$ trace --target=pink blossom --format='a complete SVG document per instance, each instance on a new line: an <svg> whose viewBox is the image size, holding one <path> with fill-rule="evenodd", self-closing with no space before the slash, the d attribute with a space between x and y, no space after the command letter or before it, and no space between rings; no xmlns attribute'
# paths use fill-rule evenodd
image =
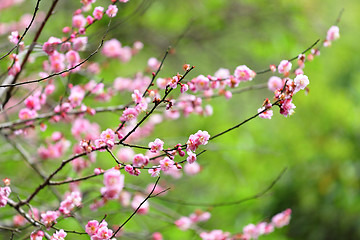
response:
<svg viewBox="0 0 360 240"><path fill-rule="evenodd" d="M117 156L119 160L126 163L132 161L135 154L133 149L131 148L120 148L118 152L117 151Z"/></svg>
<svg viewBox="0 0 360 240"><path fill-rule="evenodd" d="M41 214L41 222L45 224L46 227L50 227L55 224L57 223L56 220L60 215L60 212L58 211L48 211L46 212Z"/></svg>
<svg viewBox="0 0 360 240"><path fill-rule="evenodd" d="M340 36L339 31L339 27L337 26L331 26L327 33L327 35L326 40L331 41L333 41L339 38Z"/></svg>
<svg viewBox="0 0 360 240"><path fill-rule="evenodd" d="M158 138L156 138L154 142L151 142L147 145L151 148L150 150L151 152L156 153L162 151L163 149L164 142Z"/></svg>
<svg viewBox="0 0 360 240"><path fill-rule="evenodd" d="M209 212L204 212L200 210L196 210L194 213L190 214L189 218L190 218L193 223L202 222L208 221L211 217L211 213Z"/></svg>
<svg viewBox="0 0 360 240"><path fill-rule="evenodd" d="M187 158L187 162L190 164L194 163L196 160L196 154L190 151L187 151L188 157Z"/></svg>
<svg viewBox="0 0 360 240"><path fill-rule="evenodd" d="M76 51L84 51L86 49L87 41L88 43L88 38L86 37L77 37L72 40L73 46L73 50Z"/></svg>
<svg viewBox="0 0 360 240"><path fill-rule="evenodd" d="M43 48L42 48L44 52L45 52L49 55L52 55L56 49L57 45L61 44L62 43L61 39L53 37L50 37L48 40L48 41L43 44Z"/></svg>
<svg viewBox="0 0 360 240"><path fill-rule="evenodd" d="M273 92L277 89L281 89L282 88L284 84L281 78L280 78L276 76L273 76L269 78L267 85L268 85L268 89Z"/></svg>
<svg viewBox="0 0 360 240"><path fill-rule="evenodd" d="M44 234L44 232L40 230L38 231L35 232L35 231L31 233L30 238L30 240L43 240Z"/></svg>
<svg viewBox="0 0 360 240"><path fill-rule="evenodd" d="M21 109L19 112L19 118L23 120L31 119L36 117L37 115L36 111L35 110L31 110L27 108L23 108L25 109Z"/></svg>
<svg viewBox="0 0 360 240"><path fill-rule="evenodd" d="M201 169L200 165L196 162L195 162L191 164L190 163L186 163L184 167L184 172L188 175L195 175L201 171Z"/></svg>
<svg viewBox="0 0 360 240"><path fill-rule="evenodd" d="M273 216L271 221L274 226L278 228L280 228L289 224L291 216L291 209L286 209L286 210Z"/></svg>
<svg viewBox="0 0 360 240"><path fill-rule="evenodd" d="M190 135L190 136L186 144L187 144L187 149L191 151L195 151L199 146L200 145L205 145L207 144L210 137L210 136L207 131L203 131L199 130L196 134Z"/></svg>
<svg viewBox="0 0 360 240"><path fill-rule="evenodd" d="M11 191L10 187L6 186L4 187L0 187L0 208L3 207L5 207L7 203L9 195L10 195Z"/></svg>
<svg viewBox="0 0 360 240"><path fill-rule="evenodd" d="M157 85L160 89L165 89L169 82L169 79L162 78L158 78L156 81Z"/></svg>
<svg viewBox="0 0 360 240"><path fill-rule="evenodd" d="M79 106L82 102L82 101L85 96L85 92L80 86L76 85L77 86L72 87L70 93L69 100L73 108L74 107Z"/></svg>
<svg viewBox="0 0 360 240"><path fill-rule="evenodd" d="M116 39L112 39L110 40L105 42L103 47L102 50L102 55L103 53L106 57L115 58L119 57L121 52L121 43Z"/></svg>
<svg viewBox="0 0 360 240"><path fill-rule="evenodd" d="M145 166L149 163L149 159L148 157L143 155L144 154L138 154L134 156L133 161L133 166L136 167L140 167Z"/></svg>
<svg viewBox="0 0 360 240"><path fill-rule="evenodd" d="M271 119L271 118L273 115L273 111L271 110L267 110L263 112L261 111L265 110L265 107L260 108L258 109L259 117L265 119ZM261 112L263 113L260 113Z"/></svg>
<svg viewBox="0 0 360 240"><path fill-rule="evenodd" d="M105 187L101 188L101 193L104 198L109 199L114 199L118 198L124 186L124 175L119 172L121 171L113 169L111 169L107 170L104 174L104 183Z"/></svg>
<svg viewBox="0 0 360 240"><path fill-rule="evenodd" d="M161 168L150 168L152 169L148 169L148 173L152 176L150 177L156 177L160 176L160 172Z"/></svg>
<svg viewBox="0 0 360 240"><path fill-rule="evenodd" d="M290 62L287 60L282 60L279 65L278 67L278 71L279 73L288 74L290 71L292 66L291 62Z"/></svg>
<svg viewBox="0 0 360 240"><path fill-rule="evenodd" d="M294 94L295 93L299 91L305 89L305 87L309 84L309 80L307 76L305 75L300 74L296 76L294 80L295 86Z"/></svg>
<svg viewBox="0 0 360 240"><path fill-rule="evenodd" d="M19 31L13 31L9 36L9 38L8 36L10 42L16 45L18 42L20 38L20 36L18 32Z"/></svg>
<svg viewBox="0 0 360 240"><path fill-rule="evenodd" d="M133 44L133 49L135 53L139 52L142 48L143 50L144 44L140 41L135 41Z"/></svg>
<svg viewBox="0 0 360 240"><path fill-rule="evenodd" d="M286 117L291 115L294 113L294 109L297 107L292 103L292 99L286 99L280 107L280 113Z"/></svg>
<svg viewBox="0 0 360 240"><path fill-rule="evenodd" d="M26 98L24 102L27 108L31 109L32 110L36 110L36 111L41 109L41 106L39 97L34 95L30 95L30 96Z"/></svg>
<svg viewBox="0 0 360 240"><path fill-rule="evenodd" d="M75 207L79 207L81 204L82 199L81 194L79 191L73 191L75 192L71 192L71 194L67 195L65 199L60 203L59 211L63 214L66 215L70 214L70 213Z"/></svg>
<svg viewBox="0 0 360 240"><path fill-rule="evenodd" d="M72 26L75 28L80 28L85 27L86 23L86 21L85 17L81 14L73 16L72 21Z"/></svg>
<svg viewBox="0 0 360 240"><path fill-rule="evenodd" d="M145 197L141 195L135 195L131 203L131 206L134 210L138 208L140 205L145 199ZM149 209L149 203L146 201L145 201L138 210L137 213L143 215L148 213Z"/></svg>
<svg viewBox="0 0 360 240"><path fill-rule="evenodd" d="M132 55L132 49L128 46L124 46L126 47L121 48L119 54L118 59L123 62L127 62L131 59Z"/></svg>
<svg viewBox="0 0 360 240"><path fill-rule="evenodd" d="M151 240L163 240L162 234L160 232L156 232L152 234L152 236Z"/></svg>
<svg viewBox="0 0 360 240"><path fill-rule="evenodd" d="M100 6L96 7L95 6L93 13L94 18L98 20L100 20L103 16L104 8Z"/></svg>
<svg viewBox="0 0 360 240"><path fill-rule="evenodd" d="M195 85L195 89L198 91L204 91L209 89L210 88L209 84L210 82L208 78L203 75L199 75L199 76L191 80L191 82Z"/></svg>
<svg viewBox="0 0 360 240"><path fill-rule="evenodd" d="M241 81L251 81L256 75L256 74L253 70L249 69L246 65L241 65L236 68L234 74L235 78Z"/></svg>
<svg viewBox="0 0 360 240"><path fill-rule="evenodd" d="M243 228L243 232L246 238L249 239L257 239L261 234L259 232L257 227L253 224L249 224L247 225Z"/></svg>
<svg viewBox="0 0 360 240"><path fill-rule="evenodd" d="M193 223L190 218L186 217L182 216L184 217L182 217L175 221L175 224L180 230L185 231L189 229L192 225Z"/></svg>
<svg viewBox="0 0 360 240"><path fill-rule="evenodd" d="M55 232L51 237L51 240L64 240L67 234L63 229L59 229L61 230Z"/></svg>
<svg viewBox="0 0 360 240"><path fill-rule="evenodd" d="M215 72L214 76L219 79L226 79L230 77L230 71L229 69L221 68L219 69Z"/></svg>
<svg viewBox="0 0 360 240"><path fill-rule="evenodd" d="M89 221L85 227L85 231L88 235L92 236L96 234L98 230L99 226L99 222L96 220L92 220L90 221Z"/></svg>
<svg viewBox="0 0 360 240"><path fill-rule="evenodd" d="M80 60L80 56L78 52L73 50L71 50L67 52L65 56L68 63L69 63L70 67L73 67L79 63L81 59Z"/></svg>
<svg viewBox="0 0 360 240"><path fill-rule="evenodd" d="M179 76L175 76L171 78L167 85L168 86L174 89L176 88L178 83L180 79Z"/></svg>
<svg viewBox="0 0 360 240"><path fill-rule="evenodd" d="M116 5L109 5L107 11L106 9L106 14L110 17L115 17L118 11L118 9Z"/></svg>
<svg viewBox="0 0 360 240"><path fill-rule="evenodd" d="M115 134L113 130L111 129L107 129L101 133L100 138L109 148L112 148L113 147L115 143L114 144L115 140Z"/></svg>
<svg viewBox="0 0 360 240"><path fill-rule="evenodd" d="M230 240L230 233L228 232L224 232L221 230L213 230L210 232L204 232L200 233L200 238L201 236L202 240Z"/></svg>
<svg viewBox="0 0 360 240"><path fill-rule="evenodd" d="M62 54L56 51L54 51L50 56L49 61L50 59L51 69L52 71L56 72L60 72L64 70L65 69L65 65L64 60L65 62L65 58L64 54Z"/></svg>
<svg viewBox="0 0 360 240"><path fill-rule="evenodd" d="M132 98L135 103L138 104L142 101L142 95L138 89L135 89L133 95L132 93Z"/></svg>
<svg viewBox="0 0 360 240"><path fill-rule="evenodd" d="M157 70L160 66L161 63L155 58L153 57L149 59L147 63L149 68L150 68L151 71L153 71Z"/></svg>
<svg viewBox="0 0 360 240"><path fill-rule="evenodd" d="M112 237L113 232L112 230L107 228L107 226L103 226L103 227L99 227L98 231L97 231L96 235L91 237L91 240L106 240L110 239L111 235ZM101 224L99 225L101 226Z"/></svg>
<svg viewBox="0 0 360 240"><path fill-rule="evenodd" d="M126 3L130 0L119 0L119 2Z"/></svg>
<svg viewBox="0 0 360 240"><path fill-rule="evenodd" d="M160 160L160 166L162 171L167 171L174 167L174 163L175 163L174 161L167 157L163 158L165 159Z"/></svg>
<svg viewBox="0 0 360 240"><path fill-rule="evenodd" d="M120 121L124 122L127 121L135 120L138 114L138 113L135 108L126 108L128 109L124 110L122 116L120 117Z"/></svg>

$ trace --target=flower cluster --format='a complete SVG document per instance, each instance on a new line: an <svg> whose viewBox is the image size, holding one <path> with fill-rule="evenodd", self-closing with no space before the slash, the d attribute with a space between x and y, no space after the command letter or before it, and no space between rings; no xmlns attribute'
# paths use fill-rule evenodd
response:
<svg viewBox="0 0 360 240"><path fill-rule="evenodd" d="M104 220L100 223L96 220L90 220L85 227L85 230L87 234L91 237L91 240L109 240L113 233L114 232L110 229L108 229L108 225L106 221Z"/></svg>
<svg viewBox="0 0 360 240"><path fill-rule="evenodd" d="M11 190L9 186L4 186L6 187L0 187L0 208L3 207L5 207L7 203L9 195L10 195L11 191Z"/></svg>
<svg viewBox="0 0 360 240"><path fill-rule="evenodd" d="M265 222L261 222L257 224L248 224L243 228L243 232L235 235L236 236L231 237L229 232L224 232L221 230L214 230L210 232L204 232L200 233L200 237L204 240L227 240L234 239L245 240L258 239L261 235L265 235L273 232L275 228L281 228L289 224L291 216L291 209L286 209L286 210L273 216L270 223ZM182 221L183 227L187 227L185 221Z"/></svg>
<svg viewBox="0 0 360 240"><path fill-rule="evenodd" d="M121 174L119 170L113 168L108 170L104 173L104 183L105 187L101 188L100 192L105 199L114 199L118 198L124 186L124 175Z"/></svg>
<svg viewBox="0 0 360 240"><path fill-rule="evenodd" d="M175 221L175 225L181 230L184 231L189 229L199 222L204 222L209 220L211 216L212 215L208 212L203 212L199 210L197 210L188 217L186 217L184 216Z"/></svg>

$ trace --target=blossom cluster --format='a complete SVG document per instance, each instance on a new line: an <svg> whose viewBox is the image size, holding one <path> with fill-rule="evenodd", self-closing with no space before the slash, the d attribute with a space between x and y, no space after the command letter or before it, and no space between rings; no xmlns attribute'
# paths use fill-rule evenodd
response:
<svg viewBox="0 0 360 240"><path fill-rule="evenodd" d="M182 217L175 221L175 224L180 230L184 231L189 229L193 227L196 223L200 222L204 222L209 220L211 216L212 215L208 212L203 212L199 210L189 215L191 216L187 217L183 216Z"/></svg>
<svg viewBox="0 0 360 240"><path fill-rule="evenodd" d="M96 220L91 220L86 224L85 229L86 233L91 237L91 240L109 240L113 233L114 232L110 229L108 229L108 225L106 221L104 220L100 223Z"/></svg>
<svg viewBox="0 0 360 240"><path fill-rule="evenodd" d="M143 146L136 144L153 133L156 125L167 119L172 120L179 118L181 114L186 117L192 114L208 116L214 113L211 105L203 105L205 99L218 95L229 99L233 96L232 90L241 84L255 79L257 73L245 65L238 65L231 74L229 69L221 68L212 75L199 75L189 80L184 78L194 67L187 64L183 65L184 74L178 73L169 77L157 77L163 62L155 58L149 58L144 72L139 71L131 77L117 77L110 83L103 83L99 76L103 65L89 61L90 57L99 51L106 58L123 63L129 62L144 46L142 42L136 41L130 46L125 45L115 38L105 41L105 35L96 51L87 58L82 57L88 46L87 28L104 18L114 18L119 13L117 2L125 3L129 0L113 0L106 7L100 6L92 7L96 0L81 0L82 7L73 12L70 24L62 29L62 36L50 36L38 49L41 54L32 54L30 58L22 64L23 57L28 49L24 42L20 42L21 36L18 31L11 31L8 38L11 44L19 46L15 54L9 54L11 64L8 70L9 79L16 79L24 69L20 68L28 62L33 62L38 58L42 58L42 68L38 75L42 80L48 80L41 89L33 88L21 104L17 123L9 127L9 132L32 139L38 125L43 132L47 129L45 119L51 124L61 122L72 125L70 129L73 139L81 143L71 147L72 142L68 136L56 130L39 141L41 146L37 148L37 164L30 164L34 169L47 159L59 159L69 151L74 155L61 163L27 200L18 202L18 209L27 204L46 186L69 183L70 191L64 194L57 209L31 207L27 214L35 223L39 222L48 229L57 229L50 238L54 240L64 240L67 235L66 230L54 228L60 218L70 218L76 209L83 207L83 193L80 184L87 179L103 175L103 187L100 188L101 200L95 199L89 208L94 211L103 206L110 200L116 200L140 215L149 213L150 207L148 200L152 195L163 194L168 190L156 184L149 185L145 191L139 191L135 187L135 193L125 190L125 172L138 177L145 168L152 178L163 174L178 178L182 176L182 168L187 175L194 175L202 170L197 160L199 147L206 145L212 139L207 131L199 130L190 136L184 144L170 145L170 141L164 141L157 137ZM282 79L276 76L271 77L268 82L269 89L275 93L275 103L265 100L258 113L261 118L271 118L273 114L272 107L278 105L281 114L287 117L293 114L295 107L292 101L294 94L307 88L310 79L302 72L305 66L305 54L300 54L298 58L298 68L292 72L292 61L284 60L277 66L271 64L270 69L283 75ZM270 223L263 222L245 226L239 238L244 240L255 239L289 223L292 210L288 209L272 217ZM92 240L109 240L113 234L106 221L89 220L84 229ZM85 117L95 115L102 111L114 112L120 110L117 130L109 128L102 131L99 124L90 121ZM183 216L173 222L181 230L195 229L196 223L208 221L212 215L208 212L196 211L187 217ZM89 97L98 102L108 102L125 91L131 94L131 102L123 106L93 108L86 105ZM91 166L96 160L96 153L107 150L115 161L115 166L105 171L100 166ZM201 232L200 237L207 240L218 239L231 239L231 233L220 230L213 230L209 232ZM68 163L78 178L69 178L63 181L54 181L53 177ZM338 27L334 26L329 31L323 46L328 46L340 36ZM0 187L0 207L6 206L11 190L9 186ZM28 220L25 211L13 217L13 226L24 226ZM46 233L41 230L35 230L30 235L31 240L43 239ZM64 91L55 76L61 79L68 78L64 85L65 93L57 100L58 92ZM0 3L0 9L13 5L14 1L8 0ZM87 78L87 83L71 79L72 75ZM154 240L162 239L161 232L151 235ZM79 173L86 173L93 167L93 174L84 177ZM307 59L319 54L319 50L313 50ZM116 155L112 154L116 145L120 147ZM139 149L144 152L135 153L134 149ZM290 77L293 72L296 76L292 80ZM4 31L0 24L0 35ZM29 18L20 21L30 22ZM149 71L153 71L151 80ZM162 113L152 113L156 110Z"/></svg>
<svg viewBox="0 0 360 240"><path fill-rule="evenodd" d="M3 207L5 207L7 203L9 195L10 195L11 191L11 190L9 186L4 186L6 187L0 187L0 208Z"/></svg>
<svg viewBox="0 0 360 240"><path fill-rule="evenodd" d="M216 239L227 240L234 239L245 240L258 239L261 235L265 235L273 232L275 228L281 228L289 224L291 216L291 209L286 209L286 210L273 216L270 223L265 222L261 222L255 225L253 224L249 224L244 227L242 233L237 234L232 238L229 232L224 232L221 230L213 230L209 232L204 232L200 233L200 237L204 240L218 240Z"/></svg>

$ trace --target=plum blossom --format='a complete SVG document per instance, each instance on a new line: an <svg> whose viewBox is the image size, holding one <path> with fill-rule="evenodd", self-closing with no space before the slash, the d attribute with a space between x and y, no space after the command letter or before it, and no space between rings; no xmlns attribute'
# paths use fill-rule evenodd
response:
<svg viewBox="0 0 360 240"><path fill-rule="evenodd" d="M273 76L269 78L268 83L268 89L273 92L278 89L281 89L282 88L284 84L281 78L280 78L276 76Z"/></svg>
<svg viewBox="0 0 360 240"><path fill-rule="evenodd" d="M143 215L148 213L149 209L149 205L148 201L145 201L143 204L142 202L145 200L145 197L141 195L135 195L131 203L131 207L135 210L139 207L138 211L137 209L137 214L139 214ZM142 204L141 206L141 202Z"/></svg>
<svg viewBox="0 0 360 240"><path fill-rule="evenodd" d="M151 149L149 150L153 153L156 153L162 151L163 149L164 142L158 138L156 138L154 142L150 142L148 145Z"/></svg>
<svg viewBox="0 0 360 240"><path fill-rule="evenodd" d="M284 74L288 74L290 72L292 65L292 63L287 60L282 60L278 66L278 72Z"/></svg>
<svg viewBox="0 0 360 240"><path fill-rule="evenodd" d="M175 221L175 224L180 230L185 231L189 229L192 225L193 223L189 217L186 217L184 216Z"/></svg>
<svg viewBox="0 0 360 240"><path fill-rule="evenodd" d="M239 65L235 70L234 75L237 80L242 81L251 81L256 75L256 74L253 70L249 69L246 65Z"/></svg>
<svg viewBox="0 0 360 240"><path fill-rule="evenodd" d="M124 110L122 116L120 117L120 121L124 122L127 121L135 120L138 114L138 111L134 108L128 108Z"/></svg>
<svg viewBox="0 0 360 240"><path fill-rule="evenodd" d="M272 217L271 221L274 226L278 228L280 228L289 224L291 216L291 209L286 209L286 210L280 213L279 213Z"/></svg>
<svg viewBox="0 0 360 240"><path fill-rule="evenodd" d="M98 20L100 20L103 16L104 8L100 6L96 7L95 6L93 13L94 18Z"/></svg>
<svg viewBox="0 0 360 240"><path fill-rule="evenodd" d="M327 33L327 35L326 40L331 41L333 41L339 38L340 37L339 28L338 26L331 26Z"/></svg>
<svg viewBox="0 0 360 240"><path fill-rule="evenodd" d="M200 238L201 236L202 240L230 240L230 233L228 232L224 232L221 230L219 230L215 229L217 230L213 230L210 232L204 232L200 233Z"/></svg>
<svg viewBox="0 0 360 240"><path fill-rule="evenodd" d="M161 63L155 58L153 57L149 59L147 65L148 63L148 68L149 66L150 70L154 71L158 69L159 68Z"/></svg>
<svg viewBox="0 0 360 240"><path fill-rule="evenodd" d="M109 240L113 233L114 232L110 229L108 229L108 225L106 221L104 220L99 224L100 223L96 220L90 220L85 227L85 230L87 234L91 237L91 240Z"/></svg>
<svg viewBox="0 0 360 240"><path fill-rule="evenodd" d="M75 207L79 207L81 204L82 199L81 194L80 192L76 191L72 192L70 193L72 194L67 195L65 199L60 203L59 211L63 214L66 215L70 214L70 213Z"/></svg>
<svg viewBox="0 0 360 240"><path fill-rule="evenodd" d="M64 240L67 234L63 229L59 229L61 230L55 232L51 237L51 240Z"/></svg>
<svg viewBox="0 0 360 240"><path fill-rule="evenodd" d="M195 162L191 164L190 163L186 163L184 167L184 172L188 175L195 175L201 171L201 169L200 165L196 162Z"/></svg>
<svg viewBox="0 0 360 240"><path fill-rule="evenodd" d="M161 168L152 168L148 170L148 172L151 176L152 177L156 177L160 176L160 172Z"/></svg>
<svg viewBox="0 0 360 240"><path fill-rule="evenodd" d="M187 151L188 157L187 158L187 162L190 164L194 163L196 160L196 154L190 151Z"/></svg>
<svg viewBox="0 0 360 240"><path fill-rule="evenodd" d="M72 21L72 26L75 28L80 28L85 27L86 23L86 19L85 18L82 14L78 14L78 15L73 16Z"/></svg>
<svg viewBox="0 0 360 240"><path fill-rule="evenodd" d="M199 146L200 145L205 145L207 144L210 137L210 136L207 131L202 131L200 130L195 134L190 135L188 140L186 144L187 144L187 149L191 151L195 151Z"/></svg>
<svg viewBox="0 0 360 240"><path fill-rule="evenodd" d="M265 119L271 119L271 118L273 115L273 110L268 110L264 111L265 109L265 107L260 108L258 109L259 117ZM262 112L263 111L265 112ZM263 113L260 113L261 112Z"/></svg>
<svg viewBox="0 0 360 240"><path fill-rule="evenodd" d="M136 167L146 166L149 162L149 158L148 157L143 155L144 154L138 154L134 156L133 161L133 166Z"/></svg>
<svg viewBox="0 0 360 240"><path fill-rule="evenodd" d="M100 193L101 191L102 196L107 199L114 199L118 198L124 186L124 175L120 173L120 171L113 168L108 170L104 173L104 183L105 187L101 188Z"/></svg>
<svg viewBox="0 0 360 240"><path fill-rule="evenodd" d="M56 219L60 216L60 212L58 211L48 211L46 212L41 214L41 222L45 224L45 226L49 228L50 227L54 224L58 223L56 221Z"/></svg>
<svg viewBox="0 0 360 240"><path fill-rule="evenodd" d="M106 9L106 14L110 17L115 17L118 11L118 9L116 5L109 5L107 11Z"/></svg>
<svg viewBox="0 0 360 240"><path fill-rule="evenodd" d="M294 94L295 93L299 91L305 89L305 87L309 84L309 80L307 76L305 75L300 74L296 76L294 80L295 86Z"/></svg>
<svg viewBox="0 0 360 240"><path fill-rule="evenodd" d="M3 207L5 207L7 203L9 195L10 195L11 191L10 187L6 186L5 187L1 187L0 190L0 208Z"/></svg>
<svg viewBox="0 0 360 240"><path fill-rule="evenodd" d="M160 160L160 166L162 171L167 171L176 166L173 164L175 163L174 161L167 157L163 158L165 159Z"/></svg>

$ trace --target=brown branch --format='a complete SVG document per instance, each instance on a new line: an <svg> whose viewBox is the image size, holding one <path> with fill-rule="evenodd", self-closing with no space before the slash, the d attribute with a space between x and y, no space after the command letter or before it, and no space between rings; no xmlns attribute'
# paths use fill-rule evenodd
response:
<svg viewBox="0 0 360 240"><path fill-rule="evenodd" d="M137 212L145 202L149 199L153 197L155 197L156 196L151 196L155 190L156 187L160 179L160 177L158 177L154 185L154 186L151 191L147 196L139 205L135 211L131 214L123 224L119 227L118 228L113 234L110 238L110 239L114 237L128 221L130 221L130 220Z"/></svg>
<svg viewBox="0 0 360 240"><path fill-rule="evenodd" d="M34 38L31 44L30 45L28 50L23 60L19 71L15 76L12 81L10 85L16 84L16 82L23 70L31 53L32 53L34 47L38 39L48 20L52 14L58 2L58 0L53 0L53 2L46 16L41 25L36 33ZM11 97L11 96L13 89L14 86L11 86L11 87L4 91L1 95L5 93L6 95L4 100L2 103L2 107L4 108L7 103Z"/></svg>
<svg viewBox="0 0 360 240"><path fill-rule="evenodd" d="M82 65L86 62L96 54L97 54L103 45L105 38L109 30L110 22L111 24L111 20L110 18L108 25L108 27L102 38L102 39L96 50L92 52L89 56L79 63L70 68L64 70L56 73L51 74L46 77L38 79L27 81L22 82L18 83L6 84L0 85L0 88L3 88L10 87L10 88L22 85L28 84L41 82L50 78L69 72L74 69Z"/></svg>
<svg viewBox="0 0 360 240"><path fill-rule="evenodd" d="M19 39L17 44L7 52L7 53L0 57L0 61L1 60L9 55L10 55L13 50L18 48L21 41L22 41L26 34L28 32L34 21L36 16L39 9L39 5L41 1L42 0L37 0L33 15L32 14L32 18L30 22L23 33Z"/></svg>

